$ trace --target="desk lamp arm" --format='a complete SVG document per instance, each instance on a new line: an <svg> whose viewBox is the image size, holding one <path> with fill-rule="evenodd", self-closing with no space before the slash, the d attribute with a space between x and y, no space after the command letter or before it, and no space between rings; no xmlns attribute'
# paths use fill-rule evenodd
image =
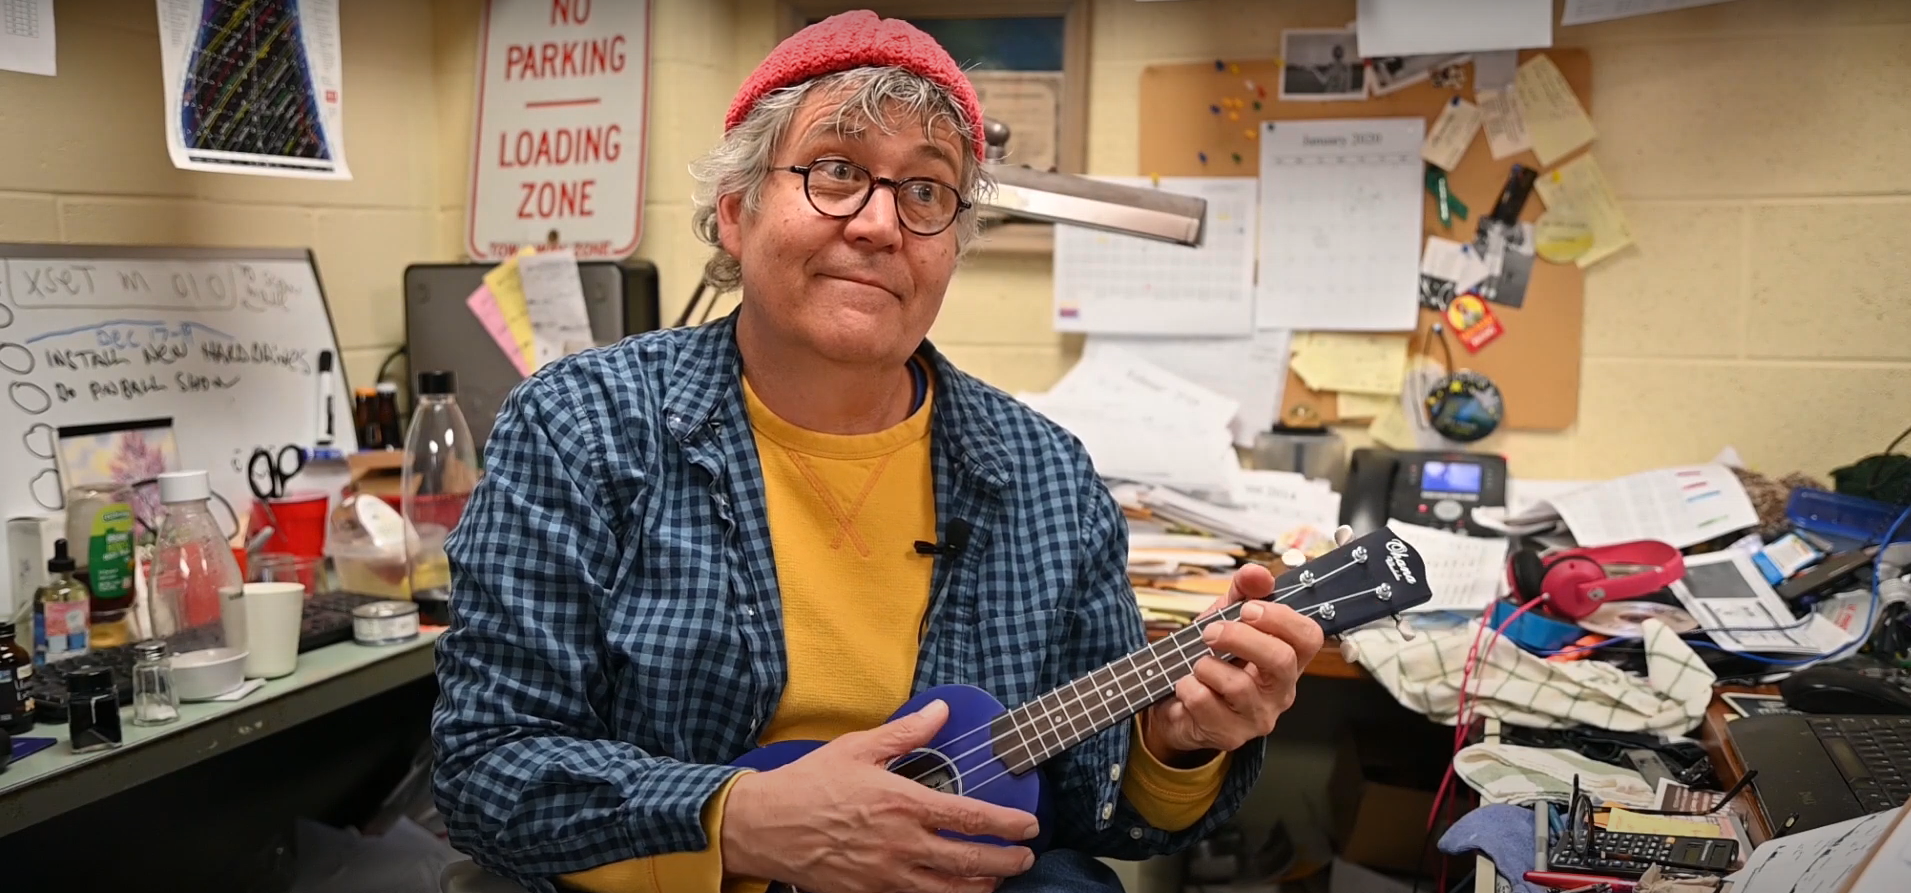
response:
<svg viewBox="0 0 1911 893"><path fill-rule="evenodd" d="M1044 171L1006 162L1010 127L995 119L985 119L986 163L996 185L993 195L978 203L982 209L1013 217L1077 226L1189 246L1203 244L1206 199L1153 189L1118 185L1071 174Z"/></svg>

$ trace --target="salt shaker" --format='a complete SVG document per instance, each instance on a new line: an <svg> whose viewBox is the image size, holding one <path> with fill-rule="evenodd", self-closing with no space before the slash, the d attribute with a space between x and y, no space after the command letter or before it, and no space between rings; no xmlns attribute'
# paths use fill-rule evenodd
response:
<svg viewBox="0 0 1911 893"><path fill-rule="evenodd" d="M179 717L179 703L173 678L170 652L167 643L161 640L147 640L134 644L135 664L133 668L133 724L143 726L156 726L176 721Z"/></svg>

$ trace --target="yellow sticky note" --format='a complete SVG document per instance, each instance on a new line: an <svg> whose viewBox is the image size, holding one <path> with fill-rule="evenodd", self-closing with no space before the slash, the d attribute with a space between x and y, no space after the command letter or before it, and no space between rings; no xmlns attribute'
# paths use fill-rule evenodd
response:
<svg viewBox="0 0 1911 893"><path fill-rule="evenodd" d="M1291 367L1309 388L1317 390L1371 394L1398 394L1401 388L1407 350L1408 335L1388 333L1379 334L1324 332L1296 333L1291 348Z"/></svg>
<svg viewBox="0 0 1911 893"><path fill-rule="evenodd" d="M1562 211L1575 220L1584 222L1591 229L1593 244L1573 261L1582 269L1600 261L1632 243L1628 222L1600 167L1590 152L1535 180L1535 190L1550 211Z"/></svg>
<svg viewBox="0 0 1911 893"><path fill-rule="evenodd" d="M1342 419L1352 419L1365 418L1378 419L1390 410L1398 411L1398 395L1378 395L1344 391L1337 394L1337 415Z"/></svg>
<svg viewBox="0 0 1911 893"><path fill-rule="evenodd" d="M1643 815L1616 808L1609 811L1606 830L1618 833L1635 833L1657 835L1718 838L1730 836L1717 822L1708 817L1687 817Z"/></svg>
<svg viewBox="0 0 1911 893"><path fill-rule="evenodd" d="M1388 410L1373 421L1368 428L1369 435L1376 442L1395 449L1409 450L1418 448L1417 441L1412 427L1396 399L1391 404Z"/></svg>
<svg viewBox="0 0 1911 893"><path fill-rule="evenodd" d="M1550 58L1542 54L1534 57L1519 67L1514 80L1514 91L1531 144L1543 167L1551 166L1554 162L1592 141L1596 135L1594 128L1568 83Z"/></svg>
<svg viewBox="0 0 1911 893"><path fill-rule="evenodd" d="M517 267L518 257L533 253L536 249L526 246L516 255L486 273L483 280L493 294L507 326L527 362L533 362L536 355L533 330L530 323L527 304Z"/></svg>

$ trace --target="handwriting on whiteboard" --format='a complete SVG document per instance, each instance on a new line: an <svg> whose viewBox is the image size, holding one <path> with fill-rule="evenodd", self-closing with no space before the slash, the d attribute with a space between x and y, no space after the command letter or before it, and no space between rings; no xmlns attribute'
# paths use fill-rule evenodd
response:
<svg viewBox="0 0 1911 893"><path fill-rule="evenodd" d="M95 260L84 261L4 260L6 291L20 309L51 308L93 308L143 310L172 310L282 312L302 295L299 287L265 266L242 263L155 260L139 261Z"/></svg>

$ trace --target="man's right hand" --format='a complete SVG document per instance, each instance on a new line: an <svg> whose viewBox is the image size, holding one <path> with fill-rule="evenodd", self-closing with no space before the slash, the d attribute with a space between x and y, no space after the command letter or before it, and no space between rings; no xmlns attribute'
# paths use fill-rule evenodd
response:
<svg viewBox="0 0 1911 893"><path fill-rule="evenodd" d="M890 760L926 744L947 719L948 705L936 700L920 711L874 729L845 735L778 769L742 775L733 782L724 805L720 844L725 875L786 882L804 890L856 893L979 893L993 890L1001 878L1019 875L1033 865L1032 851L1022 846L1004 847L945 838L939 830L1019 841L1035 837L1039 827L1030 813L932 789L884 769Z"/></svg>

